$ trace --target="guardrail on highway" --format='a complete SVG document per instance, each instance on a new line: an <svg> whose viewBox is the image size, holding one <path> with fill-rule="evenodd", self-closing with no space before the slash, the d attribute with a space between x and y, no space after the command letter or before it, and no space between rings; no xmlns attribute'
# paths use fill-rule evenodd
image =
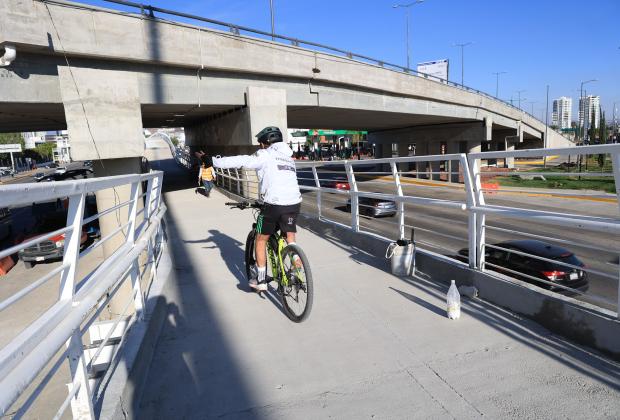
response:
<svg viewBox="0 0 620 420"><path fill-rule="evenodd" d="M620 302L619 281L620 265L603 263L601 267L576 266L574 262L557 260L513 249L507 249L493 242L492 238L509 239L531 239L617 257L620 253L620 201L620 144L557 149L532 149L517 151L407 157L342 162L305 161L297 162L298 179L305 203L312 202L313 213L322 220L341 225L360 233L375 235L391 240L413 237L417 246L430 252L438 251L459 260L466 260L473 270L497 272L561 292L576 295L605 312L613 310L618 317ZM606 203L606 216L589 214L583 206L573 206L584 211L561 211L557 203L546 203L552 199L579 199L580 192L536 192L526 189L506 189L483 182L483 178L500 174L508 178L540 173L511 169L500 171L494 167L501 159L509 167L513 158L536 158L541 160L541 171L549 177L560 176L589 179L595 176L615 180L616 195L587 195L581 203ZM553 264L556 278L563 271L585 272L592 279L596 278L614 284L618 298L609 290L602 295L561 284L553 278L540 278L491 263L485 256L494 250L504 251L513 255ZM543 172L545 161L560 157L591 156L605 156L603 162L609 170L592 172ZM250 180L238 170L217 170L218 185L242 197L250 197L245 191L258 181ZM533 195L547 208L543 210L527 208L527 199ZM396 222L385 217L375 224L372 217L393 211L397 218ZM512 206L490 204L486 201L504 200L512 195ZM600 240L580 240L580 235L600 235ZM381 208L375 204L382 201L395 203L393 208ZM558 227L571 235L565 238L552 230ZM462 243L467 252L458 253L458 243ZM571 168L570 160L557 166Z"/></svg>
<svg viewBox="0 0 620 420"><path fill-rule="evenodd" d="M71 377L67 378L69 391L53 419L61 418L70 404L74 418L96 418L92 407L97 401L97 389L106 364L112 361L129 328L137 323L146 322L143 317L146 300L149 296L150 285L155 278L164 243L161 221L166 209L161 199L163 172L152 172L147 174L115 176L82 180L18 185L0 187L0 207L30 206L35 202L66 203L67 212L66 227L34 237L0 252L0 259L26 249L48 243L52 237L64 234L62 261L60 265L0 302L0 316L19 302L28 300L37 289L59 282L59 297L31 323L23 328L0 351L0 416L7 415L18 398L20 405L13 414L17 417L28 417L27 412L44 390L53 375L63 373L59 369L67 360ZM83 228L106 217L114 218L118 227L86 248L82 246ZM103 210L99 202L96 214L85 216L86 200L93 194L102 192L116 198L114 206ZM84 272L86 256L98 256L92 253L107 242L111 255L104 254L93 269ZM118 189L129 190L129 200L119 203ZM114 313L108 308L110 301L123 308ZM99 320L105 312L112 318L104 322ZM127 295L118 292L125 289Z"/></svg>
<svg viewBox="0 0 620 420"><path fill-rule="evenodd" d="M537 117L509 102L487 93L456 82L443 79L403 66L333 47L310 41L303 40L260 30L191 14L176 11L124 0L104 0L107 2L138 9L144 17L155 19L155 13L183 18L223 27L236 36L242 36L242 32L263 37L275 42L285 43L297 47L308 47L313 50L335 55L366 64L384 68L418 77L422 77L431 81L444 84L491 99L499 101L508 106L530 116L532 118L540 121Z"/></svg>

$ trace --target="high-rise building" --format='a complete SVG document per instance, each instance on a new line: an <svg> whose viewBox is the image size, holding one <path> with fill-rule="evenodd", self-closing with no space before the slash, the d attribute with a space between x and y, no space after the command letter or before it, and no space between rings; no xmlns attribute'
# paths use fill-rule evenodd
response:
<svg viewBox="0 0 620 420"><path fill-rule="evenodd" d="M553 101L553 105L552 124L562 129L571 128L572 108L572 98L566 97L563 96Z"/></svg>
<svg viewBox="0 0 620 420"><path fill-rule="evenodd" d="M580 127L584 127L584 115L587 116L587 122L589 128L592 120L592 115L594 114L595 129L598 129L600 122L600 97L598 96L589 95L584 98L580 98L579 107L579 121Z"/></svg>

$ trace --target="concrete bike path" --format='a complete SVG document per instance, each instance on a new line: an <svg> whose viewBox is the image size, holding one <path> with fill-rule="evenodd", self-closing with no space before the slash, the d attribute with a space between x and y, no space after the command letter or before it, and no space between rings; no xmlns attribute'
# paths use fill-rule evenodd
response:
<svg viewBox="0 0 620 420"><path fill-rule="evenodd" d="M444 315L446 287L421 278L398 278L380 269L384 264L375 257L360 253L344 244L324 239L302 229L298 239L311 261L315 283L315 305L307 323L292 324L281 311L275 294L263 299L248 290L244 274L243 247L252 219L251 211L229 210L223 205L228 199L216 191L208 198L196 194L192 188L167 192L169 247L173 256L174 276L169 279L166 292L168 315L152 360L141 404L140 418L240 418L244 419L377 418L614 418L620 410L620 366L555 337L541 327L481 301L464 300L461 320L451 321Z"/></svg>

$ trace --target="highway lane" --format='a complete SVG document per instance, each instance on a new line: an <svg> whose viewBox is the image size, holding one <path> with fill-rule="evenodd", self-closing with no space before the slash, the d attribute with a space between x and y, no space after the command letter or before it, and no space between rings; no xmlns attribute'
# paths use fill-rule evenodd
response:
<svg viewBox="0 0 620 420"><path fill-rule="evenodd" d="M558 244L571 250L591 269L603 272L616 278L612 279L589 273L590 285L587 295L604 297L610 303L601 305L615 311L618 291L618 267L617 263L619 243L617 235L555 226L527 221L489 216L487 220L487 243L494 243L512 239L526 239L526 236L493 229L490 227L521 232L578 243L578 245ZM405 225L415 226L416 236L422 247L442 254L453 255L460 249L467 247L467 212L454 209L406 204L405 209ZM541 196L531 196L520 194L506 194L500 193L486 194L487 203L491 204L539 210L591 215L617 218L618 210L617 204L604 202L594 202L564 198ZM459 189L410 185L404 185L404 194L408 195L459 201L465 202L465 192ZM347 196L336 194L324 194L322 210L324 217L349 225L350 216L345 207ZM398 235L397 217L375 219L361 216L360 221L361 229L396 239ZM373 192L394 193L394 186L388 182L359 182L360 191ZM316 203L311 194L305 193L303 210L316 214ZM584 297L587 301L600 303L589 297ZM411 235L408 228L405 235Z"/></svg>

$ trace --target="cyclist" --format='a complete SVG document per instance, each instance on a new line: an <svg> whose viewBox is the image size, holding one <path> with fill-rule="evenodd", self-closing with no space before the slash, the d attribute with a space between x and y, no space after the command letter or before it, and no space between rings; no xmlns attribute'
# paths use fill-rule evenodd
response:
<svg viewBox="0 0 620 420"><path fill-rule="evenodd" d="M275 232L277 225L285 235L288 244L295 243L296 223L300 209L301 195L297 180L295 164L292 158L293 151L283 140L282 134L279 128L271 126L263 129L256 136L261 148L253 155L243 155L228 157L213 157L213 165L218 168L237 168L241 167L257 170L260 186L260 193L264 206L257 220L255 248L256 266L249 280L250 287L260 291L268 290L265 282L266 268L266 247L269 236Z"/></svg>

